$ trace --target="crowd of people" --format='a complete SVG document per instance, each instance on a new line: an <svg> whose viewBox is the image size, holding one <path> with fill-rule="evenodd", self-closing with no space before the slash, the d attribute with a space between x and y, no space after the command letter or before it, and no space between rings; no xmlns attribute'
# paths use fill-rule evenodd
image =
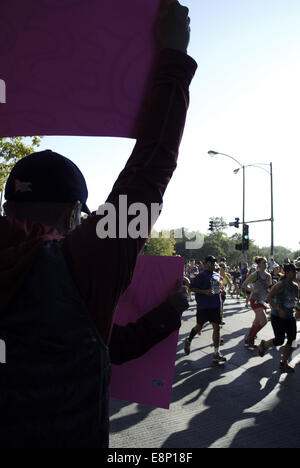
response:
<svg viewBox="0 0 300 468"><path fill-rule="evenodd" d="M299 290L300 286L300 257L293 261L286 259L284 263L280 265L271 258L269 264L265 257L256 256L252 265L244 264L231 267L226 263L226 258L221 258L218 264L216 258L210 254L203 262L197 262L193 259L186 264L185 271L185 283L188 287L191 300L194 292L197 306L196 325L185 340L184 348L186 355L190 353L191 343L196 334L200 334L205 323L210 322L213 328L213 340L214 350L213 361L217 363L223 363L227 360L220 352L220 346L221 342L220 329L223 323L223 308L227 294L235 295L238 301L242 296L245 300L245 306L249 308L249 302L254 314L254 320L244 340L245 346L250 349L257 349L261 358L271 347L282 346L287 336L287 342L284 348L280 368L281 372L293 373L294 369L288 364L293 350L293 343L296 339L297 330L296 321L300 316ZM258 347L255 342L259 332L267 323L269 318L271 322L275 337L267 341L262 340Z"/></svg>

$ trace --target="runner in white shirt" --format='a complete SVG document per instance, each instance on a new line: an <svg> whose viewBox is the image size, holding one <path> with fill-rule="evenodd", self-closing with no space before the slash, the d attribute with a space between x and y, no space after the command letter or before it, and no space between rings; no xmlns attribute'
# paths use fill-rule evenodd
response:
<svg viewBox="0 0 300 468"><path fill-rule="evenodd" d="M254 260L257 265L257 271L250 275L243 284L243 288L245 291L250 283L253 286L250 298L250 304L255 314L255 318L252 326L245 338L245 346L251 349L256 348L255 341L256 334L267 324L267 318L266 313L267 305L266 301L268 296L269 289L272 285L272 279L271 274L266 271L267 267L267 260L263 257L255 257Z"/></svg>

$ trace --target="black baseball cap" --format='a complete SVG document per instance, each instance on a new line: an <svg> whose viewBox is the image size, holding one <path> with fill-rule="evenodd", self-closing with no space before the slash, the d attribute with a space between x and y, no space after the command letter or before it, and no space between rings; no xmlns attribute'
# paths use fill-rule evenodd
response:
<svg viewBox="0 0 300 468"><path fill-rule="evenodd" d="M217 261L217 260L214 256L210 255L211 256L207 256L204 261L204 263L211 262L213 263Z"/></svg>
<svg viewBox="0 0 300 468"><path fill-rule="evenodd" d="M7 201L26 202L55 202L74 203L79 200L82 204L82 211L90 215L90 211L86 204L88 193L86 182L84 176L76 165L69 159L61 155L50 150L46 150L26 156L18 161L13 168L8 178L5 189L5 197Z"/></svg>
<svg viewBox="0 0 300 468"><path fill-rule="evenodd" d="M291 271L293 272L300 271L300 267L296 267L293 263L287 263L283 265L284 272L287 273Z"/></svg>

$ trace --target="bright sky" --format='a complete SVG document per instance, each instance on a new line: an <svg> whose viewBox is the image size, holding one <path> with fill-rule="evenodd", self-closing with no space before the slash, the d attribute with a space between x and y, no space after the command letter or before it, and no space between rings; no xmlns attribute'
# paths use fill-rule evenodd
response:
<svg viewBox="0 0 300 468"><path fill-rule="evenodd" d="M210 216L223 216L228 222L242 216L242 173L234 174L237 165L231 160L223 156L208 157L208 149L231 155L245 165L257 163L273 163L274 181L274 243L296 250L300 247L298 198L300 141L299 137L300 81L300 31L299 26L300 0L182 0L182 4L190 7L191 27L192 31L189 53L198 63L198 70L191 87L191 101L177 169L166 192L163 212L155 228L164 229L182 227L207 233ZM93 210L104 202L116 178L126 162L134 145L133 141L122 139L67 137L44 137L41 149L49 148L70 158L80 167L86 178L89 189L88 207ZM251 167L246 170L246 221L270 218L270 176L260 169ZM250 224L250 237L261 247L270 245L270 222ZM237 232L235 228L231 228L226 232L231 235Z"/></svg>

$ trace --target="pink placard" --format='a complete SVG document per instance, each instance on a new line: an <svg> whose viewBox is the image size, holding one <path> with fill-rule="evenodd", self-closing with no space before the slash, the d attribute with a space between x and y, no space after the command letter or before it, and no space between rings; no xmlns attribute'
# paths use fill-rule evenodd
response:
<svg viewBox="0 0 300 468"><path fill-rule="evenodd" d="M139 114L155 56L154 23L163 0L12 0L0 2L0 81L1 85L0 112L0 137L39 135L66 135L135 137Z"/></svg>
<svg viewBox="0 0 300 468"><path fill-rule="evenodd" d="M135 360L130 361L119 366L113 365L110 389L110 396L123 400L161 408L169 409L171 395L178 338L178 330L151 349L143 356ZM139 256L132 282L120 301L116 314L115 320L117 324L124 325L129 322L133 322L165 300L167 294L174 285L177 279L183 279L184 259L180 257L146 256Z"/></svg>

